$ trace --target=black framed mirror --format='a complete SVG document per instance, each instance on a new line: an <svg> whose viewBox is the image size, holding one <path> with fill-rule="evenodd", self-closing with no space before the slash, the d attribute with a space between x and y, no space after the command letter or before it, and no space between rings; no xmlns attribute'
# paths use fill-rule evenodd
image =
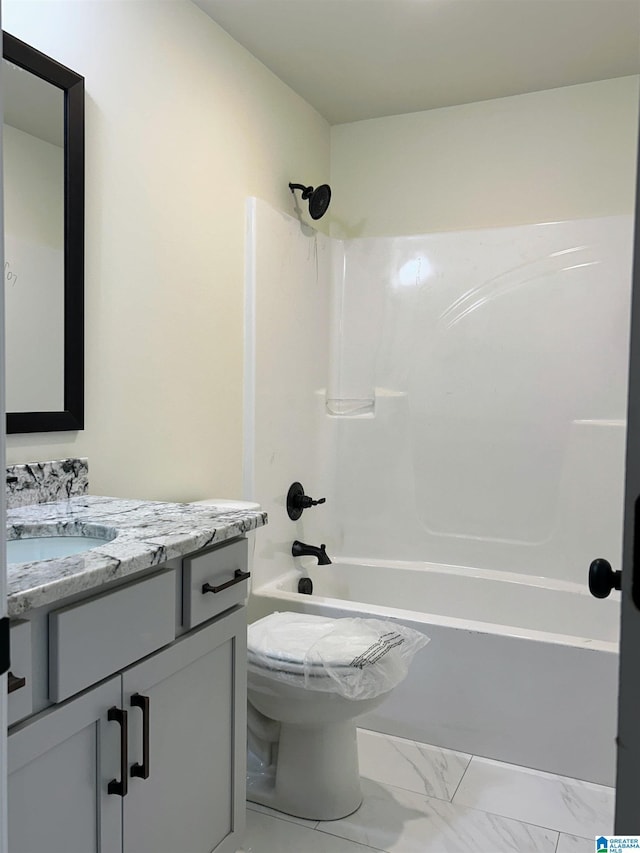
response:
<svg viewBox="0 0 640 853"><path fill-rule="evenodd" d="M84 78L10 34L3 32L3 65L2 80L4 107L3 157L5 203L5 297L7 434L83 429L84 423Z"/></svg>

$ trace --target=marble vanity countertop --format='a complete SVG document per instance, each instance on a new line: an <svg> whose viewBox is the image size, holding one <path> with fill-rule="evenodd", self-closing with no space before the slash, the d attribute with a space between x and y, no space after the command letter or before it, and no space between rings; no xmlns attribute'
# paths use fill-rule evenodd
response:
<svg viewBox="0 0 640 853"><path fill-rule="evenodd" d="M87 534L92 523L118 531L115 538L98 547L78 554L34 562L8 564L8 615L16 617L30 610L129 576L151 567L244 534L267 523L267 513L242 510L229 511L214 506L146 501L84 495L56 502L31 505L7 510L7 539L37 534L37 525L46 525L48 531L54 524L58 533L72 533L87 524Z"/></svg>

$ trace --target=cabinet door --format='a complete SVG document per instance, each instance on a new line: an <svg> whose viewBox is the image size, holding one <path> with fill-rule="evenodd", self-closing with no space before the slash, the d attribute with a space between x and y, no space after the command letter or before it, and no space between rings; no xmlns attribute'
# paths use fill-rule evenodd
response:
<svg viewBox="0 0 640 853"><path fill-rule="evenodd" d="M121 680L116 677L83 695L43 713L13 729L8 737L8 819L9 853L117 853L121 850L122 802L120 796L107 794L108 782L120 777L120 755L121 733L119 725L107 720L108 708L121 705Z"/></svg>
<svg viewBox="0 0 640 853"><path fill-rule="evenodd" d="M244 831L246 755L246 613L243 607L188 635L165 650L126 671L123 676L123 701L130 720L129 761L130 766L129 795L123 803L123 841L125 853L226 853L240 847ZM144 747L145 715L148 723L148 751ZM138 764L137 772L149 777L130 775L134 764Z"/></svg>

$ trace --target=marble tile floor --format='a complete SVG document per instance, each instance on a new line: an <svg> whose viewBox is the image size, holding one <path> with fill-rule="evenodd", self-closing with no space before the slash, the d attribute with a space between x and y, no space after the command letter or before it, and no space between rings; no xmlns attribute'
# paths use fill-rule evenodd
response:
<svg viewBox="0 0 640 853"><path fill-rule="evenodd" d="M248 802L246 841L242 853L389 853L593 853L595 836L613 833L614 789L507 764L359 729L358 746L364 801L357 811L343 820L323 822L303 821Z"/></svg>

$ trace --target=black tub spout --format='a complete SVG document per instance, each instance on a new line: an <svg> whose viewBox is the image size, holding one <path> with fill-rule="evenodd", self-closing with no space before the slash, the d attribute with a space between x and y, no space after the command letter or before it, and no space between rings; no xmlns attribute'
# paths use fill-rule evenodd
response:
<svg viewBox="0 0 640 853"><path fill-rule="evenodd" d="M306 556L307 555L316 557L318 561L318 565L327 565L333 563L326 552L326 548L325 544L321 544L319 548L311 545L306 544L297 540L293 542L291 552L294 557Z"/></svg>

